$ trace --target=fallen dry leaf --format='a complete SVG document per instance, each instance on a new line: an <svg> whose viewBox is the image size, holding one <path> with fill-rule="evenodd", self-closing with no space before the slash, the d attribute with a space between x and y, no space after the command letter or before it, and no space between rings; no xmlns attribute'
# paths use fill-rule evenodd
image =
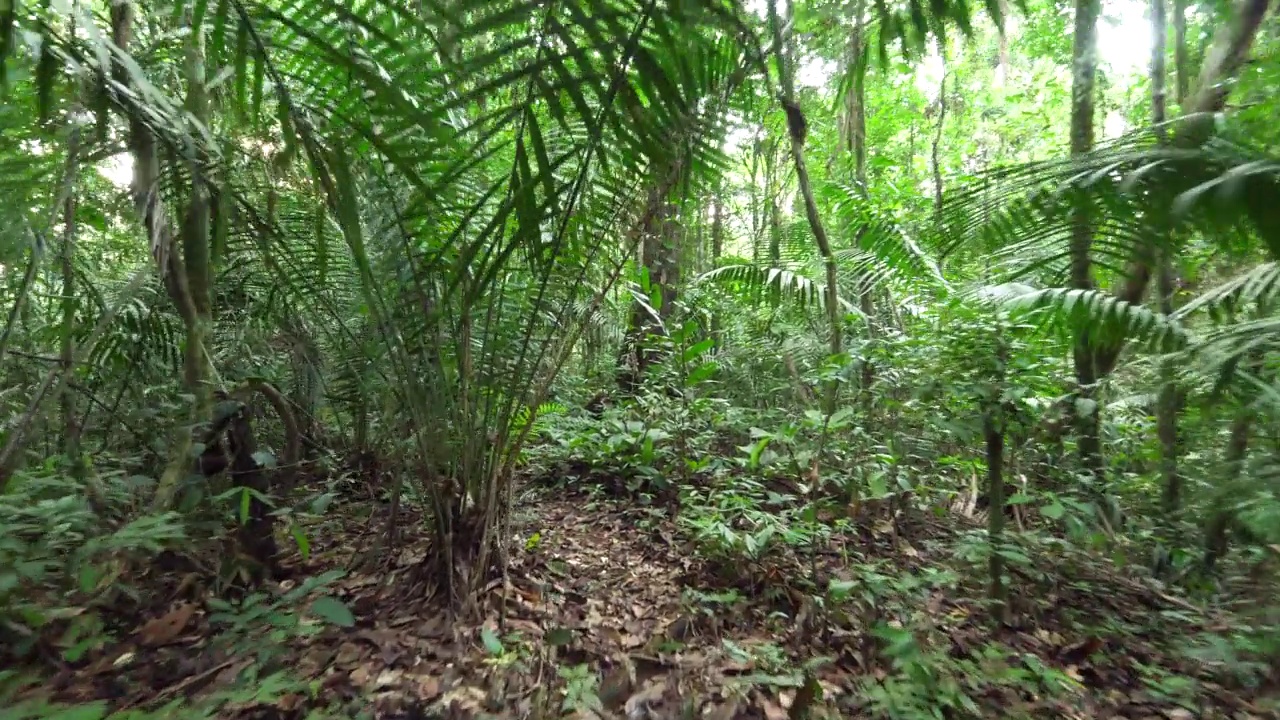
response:
<svg viewBox="0 0 1280 720"><path fill-rule="evenodd" d="M441 683L438 677L431 675L421 675L416 677L416 685L418 697L423 700L429 700L433 699L439 695L441 691Z"/></svg>
<svg viewBox="0 0 1280 720"><path fill-rule="evenodd" d="M376 688L380 689L398 684L405 673L401 670L388 668L381 671L378 675L374 684Z"/></svg>
<svg viewBox="0 0 1280 720"><path fill-rule="evenodd" d="M461 686L448 691L441 700L446 709L455 707L462 711L473 712L482 708L486 697L485 693L482 689L471 686Z"/></svg>
<svg viewBox="0 0 1280 720"><path fill-rule="evenodd" d="M761 708L764 713L766 720L786 720L788 714L786 710L776 703L768 699L761 700Z"/></svg>
<svg viewBox="0 0 1280 720"><path fill-rule="evenodd" d="M659 679L652 682L629 698L624 705L626 716L631 720L636 720L647 717L651 706L661 700L667 689L667 684L665 680Z"/></svg>
<svg viewBox="0 0 1280 720"><path fill-rule="evenodd" d="M192 603L182 603L163 616L151 620L142 627L139 633L143 645L154 647L168 644L174 641L185 628L194 614L196 606Z"/></svg>
<svg viewBox="0 0 1280 720"><path fill-rule="evenodd" d="M368 667L360 666L351 671L349 676L352 683L358 686L363 687L370 685L373 678L372 673Z"/></svg>

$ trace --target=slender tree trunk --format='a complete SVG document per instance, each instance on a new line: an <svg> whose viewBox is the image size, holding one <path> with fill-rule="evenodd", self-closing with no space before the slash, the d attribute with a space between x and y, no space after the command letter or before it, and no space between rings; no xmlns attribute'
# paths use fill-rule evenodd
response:
<svg viewBox="0 0 1280 720"><path fill-rule="evenodd" d="M1189 85L1190 79L1186 37L1186 0L1174 0L1173 24L1175 33L1175 43L1174 52L1175 64L1176 100L1181 110L1189 91Z"/></svg>
<svg viewBox="0 0 1280 720"><path fill-rule="evenodd" d="M716 265L723 253L723 201L721 195L721 191L717 191L712 206L711 241L711 263L713 267Z"/></svg>
<svg viewBox="0 0 1280 720"><path fill-rule="evenodd" d="M1100 9L1100 0L1077 0L1075 8L1073 51L1073 77L1070 146L1072 157L1081 157L1092 151L1094 139L1095 85L1097 62L1097 42L1096 27ZM1073 350L1078 400L1074 405L1078 437L1078 449L1083 466L1093 475L1097 491L1102 493L1104 480L1101 453L1099 404L1096 399L1098 376L1091 339L1087 330L1080 330ZM1081 290L1091 290L1094 286L1091 268L1091 247L1093 239L1093 228L1087 210L1080 210L1075 216L1071 232L1070 251L1071 287Z"/></svg>
<svg viewBox="0 0 1280 720"><path fill-rule="evenodd" d="M752 262L757 265L760 260L760 250L763 238L764 228L762 204L759 197L758 175L762 153L762 141L757 137L753 140L748 169L748 190L750 209Z"/></svg>
<svg viewBox="0 0 1280 720"><path fill-rule="evenodd" d="M940 83L938 105L939 109L937 124L931 150L931 161L934 184L934 206L935 216L940 218L943 204L943 184L940 160L940 147L947 109L946 82L947 77L945 48L940 46L939 50L942 60L942 67L943 73Z"/></svg>
<svg viewBox="0 0 1280 720"><path fill-rule="evenodd" d="M837 274L837 265L816 204L804 158L805 118L795 99L793 79L789 71L786 45L784 39L782 24L778 16L776 0L768 0L768 15L776 48L776 56L782 90L781 100L787 113L793 159L808 221L820 253L824 259L826 267L827 289L826 306L830 328L830 352L834 357L843 353ZM825 410L828 414L834 413L839 385L833 381L827 388Z"/></svg>
<svg viewBox="0 0 1280 720"><path fill-rule="evenodd" d="M1203 567L1206 572L1212 572L1218 560L1226 554L1228 547L1228 532L1234 521L1235 513L1228 505L1228 493L1224 488L1229 488L1242 472L1247 454L1254 415L1252 408L1244 407L1238 411L1231 425L1228 444L1223 457L1225 473L1210 510L1205 529Z"/></svg>
<svg viewBox="0 0 1280 720"><path fill-rule="evenodd" d="M723 211L722 190L718 188L712 201L711 246L711 268L718 267L723 250ZM717 349L723 348L723 335L721 318L719 312L712 315L712 336L716 345Z"/></svg>
<svg viewBox="0 0 1280 720"><path fill-rule="evenodd" d="M1177 370L1173 360L1167 360L1161 364L1162 381L1157 400L1157 434L1161 448L1161 473L1163 482L1162 503L1167 514L1171 516L1179 509L1181 501L1181 480L1178 473L1178 434L1179 390L1175 379ZM1167 115L1166 67L1167 29L1164 0L1151 0L1151 15L1153 38L1151 72L1153 125L1160 126L1165 122ZM1160 312L1167 317L1173 314L1173 277L1171 252L1165 250L1160 253L1157 278ZM1162 128L1159 131L1162 143L1166 134Z"/></svg>
<svg viewBox="0 0 1280 720"><path fill-rule="evenodd" d="M641 262L648 275L650 294L657 317L638 301L633 302L631 316L618 374L620 390L627 394L634 394L638 389L648 368L660 359L659 353L651 347L650 335L665 335L663 322L670 314L675 302L679 275L679 244L677 240L680 230L674 206L668 198L662 197L656 184L650 191L648 208L657 208L648 216L641 245Z"/></svg>
<svg viewBox="0 0 1280 720"><path fill-rule="evenodd" d="M60 258L63 284L61 294L62 317L60 363L64 376L69 379L63 385L60 399L64 436L64 451L74 478L81 479L85 475L80 450L80 429L76 411L75 392L69 378L74 369L75 349L74 331L77 302L77 291L74 268L74 259L77 230L76 215L77 210L76 177L78 170L77 156L79 151L80 133L78 128L72 127L70 131L67 166L68 178L68 191L63 210L63 239Z"/></svg>
<svg viewBox="0 0 1280 720"><path fill-rule="evenodd" d="M854 28L850 36L846 60L847 67L853 74L853 81L849 91L846 95L844 113L841 119L842 145L846 152L853 152L855 164L855 175L861 194L867 195L866 157L865 92L866 67L863 61L864 50L864 0L858 0L854 9Z"/></svg>
<svg viewBox="0 0 1280 720"><path fill-rule="evenodd" d="M187 387L195 394L195 418L201 422L212 415L212 389L208 382L213 374L206 348L212 326L212 308L210 268L211 190L205 176L205 169L194 161L189 168L192 179L191 193L181 235L183 250L183 267L195 322L188 330L186 368ZM196 121L203 125L208 125L208 100L206 95L203 33L194 27L187 44L187 73L188 87L187 110Z"/></svg>
<svg viewBox="0 0 1280 720"><path fill-rule="evenodd" d="M1006 589L1003 580L1003 556L998 552L1004 528L1006 502L1003 475L1004 433L998 397L989 403L983 414L983 427L987 462L988 538L991 548L989 560L989 598L992 602L992 613L994 624L1001 625L1007 620L1007 604Z"/></svg>
<svg viewBox="0 0 1280 720"><path fill-rule="evenodd" d="M998 0L998 6L1001 16L1001 25L999 29L997 60L997 66L994 79L997 87L1003 87L1007 79L1009 63L1008 35L1006 29L1008 14L1008 0Z"/></svg>
<svg viewBox="0 0 1280 720"><path fill-rule="evenodd" d="M853 72L853 83L847 96L842 127L844 148L854 154L855 176L858 191L864 200L870 197L866 163L867 156L866 139L866 98L865 94L866 66L864 59L865 8L863 0L859 0L854 7L854 29L851 35L846 62ZM858 282L859 309L865 319L868 336L860 376L860 392L864 403L869 408L872 400L871 389L875 375L875 367L870 354L877 330L873 287L869 277L861 277ZM860 228L856 236L860 242L865 233L865 228Z"/></svg>
<svg viewBox="0 0 1280 720"><path fill-rule="evenodd" d="M778 202L779 188L777 154L777 147L770 141L766 144L765 167L765 200L767 204L764 210L768 236L768 256L770 267L779 267L781 263L781 245L782 235L780 211Z"/></svg>

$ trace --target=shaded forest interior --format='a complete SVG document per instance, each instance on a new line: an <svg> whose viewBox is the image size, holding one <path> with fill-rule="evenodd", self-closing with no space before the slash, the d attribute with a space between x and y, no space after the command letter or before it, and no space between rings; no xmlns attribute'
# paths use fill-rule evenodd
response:
<svg viewBox="0 0 1280 720"><path fill-rule="evenodd" d="M1280 66L1280 29L1273 0L752 0L385 0L0 0L0 670L0 719L319 718L1037 718L1280 718Z"/></svg>

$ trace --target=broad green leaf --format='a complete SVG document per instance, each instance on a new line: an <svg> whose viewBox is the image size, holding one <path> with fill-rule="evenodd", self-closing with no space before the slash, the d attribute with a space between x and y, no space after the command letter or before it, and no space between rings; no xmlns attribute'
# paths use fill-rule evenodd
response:
<svg viewBox="0 0 1280 720"><path fill-rule="evenodd" d="M573 632L570 628L557 627L550 630L544 637L548 645L555 647L567 646L572 642L573 636Z"/></svg>
<svg viewBox="0 0 1280 720"><path fill-rule="evenodd" d="M850 580L832 579L829 584L828 589L828 594L833 600L840 601L847 599L850 596L857 585L856 581Z"/></svg>
<svg viewBox="0 0 1280 720"><path fill-rule="evenodd" d="M690 363L697 358L715 346L715 340L712 338L706 338L701 341L687 348L682 352L681 359L683 363Z"/></svg>
<svg viewBox="0 0 1280 720"><path fill-rule="evenodd" d="M686 380L686 386L693 386L713 376L718 371L718 364L714 361L708 361L700 365L690 372Z"/></svg>
<svg viewBox="0 0 1280 720"><path fill-rule="evenodd" d="M305 532L297 523L290 524L290 532L298 547L300 555L304 561L309 559L310 549L310 544Z"/></svg>
<svg viewBox="0 0 1280 720"><path fill-rule="evenodd" d="M487 626L481 626L481 640L487 652L492 655L501 655L504 651L503 645L494 630Z"/></svg>
<svg viewBox="0 0 1280 720"><path fill-rule="evenodd" d="M355 625L355 618L346 604L331 596L323 596L316 599L311 606L311 612L318 617L332 624L342 627L350 627Z"/></svg>

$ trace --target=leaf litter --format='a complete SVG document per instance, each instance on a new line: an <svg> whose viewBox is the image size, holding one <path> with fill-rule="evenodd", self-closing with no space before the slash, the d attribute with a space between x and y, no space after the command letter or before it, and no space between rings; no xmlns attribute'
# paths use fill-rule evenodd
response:
<svg viewBox="0 0 1280 720"><path fill-rule="evenodd" d="M939 578L967 530L930 521L888 533L881 523L832 537L827 547L804 556L782 553L739 563L732 570L701 557L664 513L618 500L589 500L559 491L533 492L512 524L508 578L489 584L482 599L483 622L455 623L437 603L423 602L409 578L426 553L425 540L410 532L387 566L354 562L353 541L339 533L315 542L305 562L294 558L299 578L351 565L352 569L311 597L293 632L251 636L257 655L247 655L245 646L221 641L226 629L209 620L219 612L207 594L157 609L127 633L28 693L63 702L105 701L106 708L153 708L176 699L199 700L228 695L217 716L276 718L368 716L380 718L452 717L711 718L877 717L875 699L932 662L959 663L954 674L932 670L935 690L962 679L961 695L938 695L939 707L963 694L972 716L1153 719L1273 717L1197 661L1178 656L1148 619L1153 610L1181 628L1210 622L1186 602L1071 559L1074 579L1014 569L1012 623L992 633L980 590L920 580L909 592L869 594L866 568L894 577ZM1194 691L1179 694L1150 681L1161 669L1199 679ZM851 603L832 603L822 591L847 588ZM1055 690L1025 679L1034 673L1061 680ZM295 588L291 581L274 589L281 596ZM228 693L249 684L254 692Z"/></svg>

